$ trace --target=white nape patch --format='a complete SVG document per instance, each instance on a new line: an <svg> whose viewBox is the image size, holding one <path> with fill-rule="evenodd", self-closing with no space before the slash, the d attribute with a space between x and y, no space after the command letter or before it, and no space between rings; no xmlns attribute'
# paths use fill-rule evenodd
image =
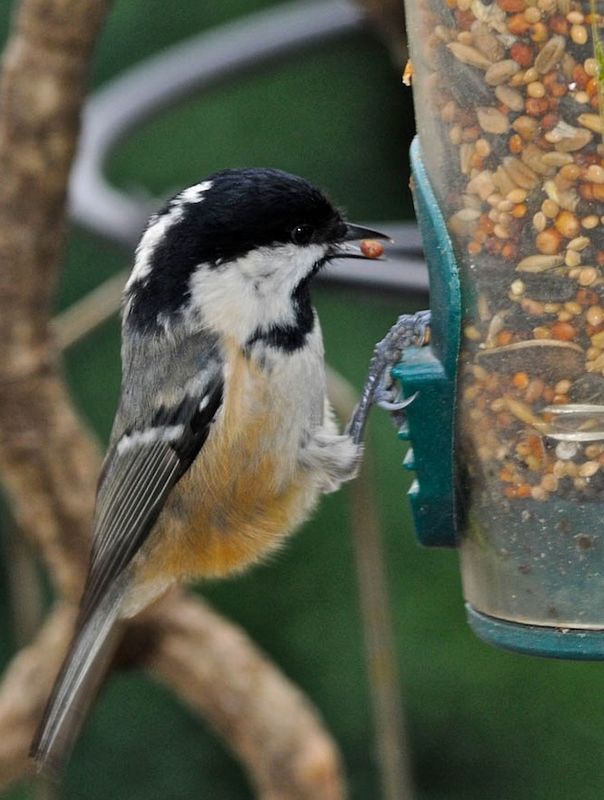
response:
<svg viewBox="0 0 604 800"><path fill-rule="evenodd" d="M153 255L158 245L166 234L168 230L182 218L183 210L181 206L172 206L169 211L159 216L152 217L136 249L134 265L126 285L126 291L136 282L143 281L151 271L151 264Z"/></svg>
<svg viewBox="0 0 604 800"><path fill-rule="evenodd" d="M199 183L185 189L177 195L176 202L193 203L198 203L203 199L203 195L212 187L212 181L204 181Z"/></svg>
<svg viewBox="0 0 604 800"><path fill-rule="evenodd" d="M119 441L117 445L117 452L120 456L134 447L137 447L154 444L158 442L169 442L174 441L180 438L184 431L184 425L180 424L179 425L156 427L147 429L143 431L137 431L131 434L124 435Z"/></svg>
<svg viewBox="0 0 604 800"><path fill-rule="evenodd" d="M325 254L325 246L315 244L301 247L292 243L254 249L241 258L212 269L205 265L200 265L190 277L190 311L192 320L200 317L211 330L229 337L234 337L243 345L259 328L266 329L275 324L292 324L296 319L291 297L293 291L300 282L311 273L314 266Z"/></svg>
<svg viewBox="0 0 604 800"><path fill-rule="evenodd" d="M153 215L136 249L134 265L126 285L126 289L130 288L133 283L143 281L150 273L153 254L168 230L183 218L184 208L187 204L197 203L203 200L203 195L212 185L212 181L204 181L184 189L175 197L168 211L160 215Z"/></svg>

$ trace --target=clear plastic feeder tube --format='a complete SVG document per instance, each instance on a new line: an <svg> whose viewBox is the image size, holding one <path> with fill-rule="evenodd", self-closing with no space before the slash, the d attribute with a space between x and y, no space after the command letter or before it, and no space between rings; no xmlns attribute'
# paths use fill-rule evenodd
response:
<svg viewBox="0 0 604 800"><path fill-rule="evenodd" d="M416 113L423 160L452 238L461 274L464 315L458 389L457 447L462 523L460 550L466 600L478 611L501 619L546 626L604 629L604 155L601 99L604 85L604 2L597 0L407 0L407 14Z"/></svg>

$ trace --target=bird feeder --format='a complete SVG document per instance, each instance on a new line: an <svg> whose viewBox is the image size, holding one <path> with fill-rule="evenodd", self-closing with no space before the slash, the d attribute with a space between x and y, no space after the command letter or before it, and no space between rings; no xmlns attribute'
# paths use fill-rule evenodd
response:
<svg viewBox="0 0 604 800"><path fill-rule="evenodd" d="M457 546L470 624L478 635L496 645L527 653L564 658L604 659L604 158L601 109L604 53L600 38L604 23L604 8L593 0L408 0L407 13L418 134L411 151L415 203L425 246L431 285L432 339L429 347L411 348L395 371L406 396L418 391L402 435L413 443L406 464L418 474L411 496L418 537L423 544Z"/></svg>

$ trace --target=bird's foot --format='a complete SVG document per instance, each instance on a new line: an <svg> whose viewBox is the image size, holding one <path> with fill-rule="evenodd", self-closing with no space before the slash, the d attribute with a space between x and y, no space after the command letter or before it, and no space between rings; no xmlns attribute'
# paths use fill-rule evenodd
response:
<svg viewBox="0 0 604 800"><path fill-rule="evenodd" d="M376 345L370 364L368 376L363 389L360 401L348 427L348 431L355 441L360 442L370 409L373 405L377 405L390 413L398 426L403 424L405 416L404 411L415 398L415 394L408 398L401 398L400 392L391 375L391 368L402 359L405 350L412 346L421 346L429 341L430 322L431 316L430 311L421 311L410 315L401 315L383 339Z"/></svg>
<svg viewBox="0 0 604 800"><path fill-rule="evenodd" d="M391 369L402 359L406 349L413 346L421 346L429 342L429 336L431 315L429 310L410 315L401 315L385 337L376 347L375 354L379 354L384 364L376 390L373 404L389 412L392 416L394 423L399 427L404 423L405 417L404 410L415 400L417 393L404 399L401 395L401 389L392 378Z"/></svg>

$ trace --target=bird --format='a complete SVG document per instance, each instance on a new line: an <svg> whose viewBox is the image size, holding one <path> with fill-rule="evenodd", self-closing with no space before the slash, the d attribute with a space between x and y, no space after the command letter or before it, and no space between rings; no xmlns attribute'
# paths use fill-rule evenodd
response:
<svg viewBox="0 0 604 800"><path fill-rule="evenodd" d="M327 394L322 333L309 290L314 277L334 258L367 258L354 241L389 238L383 234L348 222L322 190L302 178L270 168L222 169L178 193L151 217L137 247L122 301L121 393L99 481L93 522L90 561L74 634L30 750L38 771L59 776L121 637L123 625L178 583L239 573L273 553L309 517L322 494L332 492L356 475L363 450L359 435L339 431Z"/></svg>

